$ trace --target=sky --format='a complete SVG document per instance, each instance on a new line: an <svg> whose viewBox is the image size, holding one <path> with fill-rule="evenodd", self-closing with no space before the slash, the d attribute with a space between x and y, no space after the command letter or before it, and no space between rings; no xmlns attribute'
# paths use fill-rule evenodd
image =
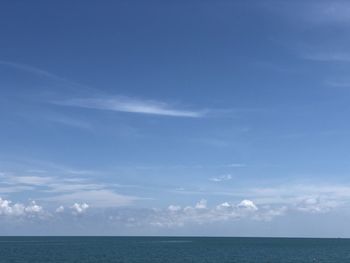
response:
<svg viewBox="0 0 350 263"><path fill-rule="evenodd" d="M212 0L146 1L15 1L0 2L0 235L161 235L350 237L348 225L350 218L350 119L350 3L346 1L244 1Z"/></svg>

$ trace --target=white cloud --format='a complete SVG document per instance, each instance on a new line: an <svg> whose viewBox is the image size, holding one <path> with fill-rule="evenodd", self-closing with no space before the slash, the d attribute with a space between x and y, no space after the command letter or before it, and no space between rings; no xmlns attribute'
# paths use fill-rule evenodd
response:
<svg viewBox="0 0 350 263"><path fill-rule="evenodd" d="M201 200L194 206L186 206L182 209L180 206L174 205L169 206L168 209L164 210L154 209L152 214L145 214L138 220L137 225L144 224L148 224L160 227L176 227L183 226L187 224L202 224L232 220L238 220L247 219L265 221L270 221L275 217L284 215L287 210L287 207L273 207L265 206L260 209L250 200L243 200L237 204L232 204L228 202L224 202L212 208L208 208L206 200ZM122 220L127 221L127 218ZM135 216L133 213L133 219Z"/></svg>
<svg viewBox="0 0 350 263"><path fill-rule="evenodd" d="M258 210L257 206L255 205L253 201L249 200L242 200L238 205L237 207L242 209L246 209L249 210L254 211Z"/></svg>
<svg viewBox="0 0 350 263"><path fill-rule="evenodd" d="M107 187L103 184L90 183L86 179L74 177L62 178L57 177L53 176L24 176L6 175L0 183L5 185L11 189L16 187L17 188L25 190L35 190L40 191L46 193L64 193L77 191L92 190L99 190Z"/></svg>
<svg viewBox="0 0 350 263"><path fill-rule="evenodd" d="M91 204L95 207L111 207L129 205L138 198L136 197L118 194L112 189L113 185L108 185L101 183L94 183L89 181L92 181L81 177L66 177L60 178L57 176L36 176L32 175L28 176L17 176L8 174L4 174L0 183L0 192L5 193L28 191L34 191L41 194L39 199L45 201L68 205L77 200L89 202ZM73 170L71 169L66 171L71 175L84 175L89 173L89 171L79 170Z"/></svg>
<svg viewBox="0 0 350 263"><path fill-rule="evenodd" d="M91 94L100 94L99 90L89 87L84 86L78 83L73 82L49 72L32 66L10 61L4 61L0 60L0 65L24 71L41 77L45 77L58 82L66 83L68 88L75 87L75 92L78 91L83 94L90 94L87 98L79 98L56 102L56 104L67 106L71 106L95 109L144 114L157 115L176 117L183 117L196 118L203 117L207 112L203 111L180 109L167 103L151 100L144 100L131 98L123 96L116 96L105 98L102 97L98 98L91 97ZM64 118L59 118L51 120L60 123L81 128L90 128L90 124L72 119Z"/></svg>
<svg viewBox="0 0 350 263"><path fill-rule="evenodd" d="M218 207L215 207L219 210L223 210L230 209L232 208L231 204L227 203L229 202L225 202L223 203L216 206Z"/></svg>
<svg viewBox="0 0 350 263"><path fill-rule="evenodd" d="M49 189L45 191L51 193L67 193L83 191L96 190L101 190L105 188L106 188L106 186L102 184L88 183L81 183L77 181L76 182L63 180L60 182L55 182L48 185L47 186Z"/></svg>
<svg viewBox="0 0 350 263"><path fill-rule="evenodd" d="M217 177L210 178L209 180L214 182L218 182L227 181L232 179L232 175L230 174L224 174L226 175L222 175Z"/></svg>
<svg viewBox="0 0 350 263"><path fill-rule="evenodd" d="M86 203L74 203L72 207L71 205L72 212L73 214L78 215L85 213L86 211L89 207L90 206Z"/></svg>
<svg viewBox="0 0 350 263"><path fill-rule="evenodd" d="M114 97L112 98L88 98L74 99L58 102L56 104L67 106L71 106L87 108L103 110L109 110L113 111L135 113L155 115L159 115L175 117L186 117L197 118L205 116L203 111L194 111L188 110L176 109L167 104L167 103L155 101L134 99L126 97Z"/></svg>
<svg viewBox="0 0 350 263"><path fill-rule="evenodd" d="M201 199L195 206L196 209L206 209L207 207L207 201L205 199Z"/></svg>
<svg viewBox="0 0 350 263"><path fill-rule="evenodd" d="M41 206L37 205L35 201L32 201L29 206L25 207L25 212L32 213L39 213L43 211L43 208Z"/></svg>
<svg viewBox="0 0 350 263"><path fill-rule="evenodd" d="M246 167L247 165L243 163L231 163L224 166L226 167L230 167L235 168Z"/></svg>
<svg viewBox="0 0 350 263"><path fill-rule="evenodd" d="M68 204L72 202L72 200L84 200L84 202L87 202L95 207L101 208L114 207L129 205L134 201L138 199L137 197L130 196L118 194L111 190L105 189L95 190L77 191L70 193L44 198L42 198L43 200L55 202L59 203Z"/></svg>
<svg viewBox="0 0 350 263"><path fill-rule="evenodd" d="M270 221L275 217L284 215L287 210L287 207L271 207L267 206L260 209L250 200L245 199L235 205L228 202L224 202L212 208L207 207L206 201L204 200L199 201L194 207L190 206L187 206L182 209L178 206L172 205L166 210L154 210L151 215L143 215L141 221L145 224L149 224L160 227L176 227L183 226L187 224L202 224L232 220L252 219L253 220Z"/></svg>
<svg viewBox="0 0 350 263"><path fill-rule="evenodd" d="M4 199L0 198L0 215L13 216L29 216L42 213L43 212L43 208L41 206L37 205L35 201L33 201L28 205L27 206L23 204L19 203L14 204L9 200Z"/></svg>
<svg viewBox="0 0 350 263"><path fill-rule="evenodd" d="M254 200L261 206L272 206L270 205L285 207L286 209L282 211L275 211L276 213L289 211L311 213L327 213L346 206L350 204L350 186L330 185L332 184L324 185L314 185L306 184L302 185L296 184L298 185L289 184L291 185L266 188L253 188L244 190L244 193L250 196L254 196Z"/></svg>
<svg viewBox="0 0 350 263"><path fill-rule="evenodd" d="M267 5L270 10L276 13L280 16L283 16L283 19L288 19L297 22L298 27L314 28L314 26L335 25L346 26L349 21L350 23L350 5L348 1L336 0L331 0L329 1L274 1L274 5Z"/></svg>
<svg viewBox="0 0 350 263"><path fill-rule="evenodd" d="M47 115L43 117L49 121L54 123L61 124L66 126L70 126L70 127L83 129L88 130L92 130L92 126L89 122L81 120L68 117L61 115L63 116L53 115Z"/></svg>
<svg viewBox="0 0 350 263"><path fill-rule="evenodd" d="M350 86L350 81L348 80L343 81L345 80L338 81L340 80L329 80L331 81L326 81L325 84L332 87L339 88L349 88Z"/></svg>
<svg viewBox="0 0 350 263"><path fill-rule="evenodd" d="M270 221L276 217L283 216L285 215L288 210L288 208L289 207L285 206L274 208L269 206L266 206L262 207L262 212L260 213L256 213L253 218L253 219L261 221Z"/></svg>
<svg viewBox="0 0 350 263"><path fill-rule="evenodd" d="M350 22L350 6L349 2L345 1L320 1L313 4L314 5L308 5L310 13L304 15L313 22L324 23L345 23Z"/></svg>
<svg viewBox="0 0 350 263"><path fill-rule="evenodd" d="M0 199L0 216L23 218L44 218L48 220L53 220L55 215L66 220L70 220L68 216L79 216L84 214L92 207L97 210L90 215L99 220L117 221L121 225L133 227L155 226L160 227L180 227L185 225L218 223L223 222L241 220L247 220L270 221L277 217L284 216L288 212L324 213L332 210L336 205L329 201L318 198L311 197L304 199L300 199L299 203L290 206L282 205L257 205L251 200L245 199L239 202L232 203L227 201L218 204L212 207L208 206L207 201L203 199L192 206L169 205L166 209L146 209L126 208L110 209L110 207L96 207L85 201L79 201L72 203L65 208L62 204L54 210L52 214L47 212L34 201L26 205L19 203L14 203L5 199ZM94 213L97 211L105 211L102 213Z"/></svg>
<svg viewBox="0 0 350 263"><path fill-rule="evenodd" d="M22 71L35 75L39 77L43 77L56 82L59 83L66 84L65 87L67 87L71 89L72 87L76 92L77 88L82 88L81 90L85 91L88 90L91 92L96 92L96 89L94 89L90 87L84 86L78 83L76 83L65 78L59 76L46 70L30 65L19 63L17 62L0 60L0 65Z"/></svg>
<svg viewBox="0 0 350 263"><path fill-rule="evenodd" d="M58 207L55 211L57 213L61 213L65 211L64 205L63 207L62 205Z"/></svg>
<svg viewBox="0 0 350 263"><path fill-rule="evenodd" d="M177 212L181 210L181 206L175 205L169 205L168 208L169 211L173 212Z"/></svg>
<svg viewBox="0 0 350 263"><path fill-rule="evenodd" d="M328 51L330 52L322 51L324 52L320 52L316 53L314 52L304 53L302 56L303 58L309 60L324 62L350 62L350 53L346 52L340 52Z"/></svg>
<svg viewBox="0 0 350 263"><path fill-rule="evenodd" d="M324 213L328 212L333 209L339 205L338 202L322 199L319 197L309 197L302 200L296 204L296 206L297 210L305 212L314 213Z"/></svg>
<svg viewBox="0 0 350 263"><path fill-rule="evenodd" d="M9 215L13 213L13 205L11 208L11 201L5 200L4 200L0 198L0 214L2 214Z"/></svg>
<svg viewBox="0 0 350 263"><path fill-rule="evenodd" d="M6 61L0 60L0 65L2 65L25 71L32 73L37 75L46 77L59 80L64 80L56 75L44 70L31 66L19 63L8 61Z"/></svg>
<svg viewBox="0 0 350 263"><path fill-rule="evenodd" d="M21 184L32 185L46 185L52 182L53 182L54 179L52 177L34 176L12 176L8 178L15 183Z"/></svg>
<svg viewBox="0 0 350 263"><path fill-rule="evenodd" d="M10 193L21 192L34 190L35 188L31 186L13 185L6 185L8 186L0 187L0 192L1 194Z"/></svg>

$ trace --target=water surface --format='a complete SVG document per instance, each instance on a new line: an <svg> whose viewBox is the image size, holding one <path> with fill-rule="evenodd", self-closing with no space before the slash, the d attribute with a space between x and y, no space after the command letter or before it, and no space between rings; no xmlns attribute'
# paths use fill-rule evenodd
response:
<svg viewBox="0 0 350 263"><path fill-rule="evenodd" d="M69 263L92 262L158 263L184 263L188 262L209 263L220 263L231 262L254 263L267 262L271 263L294 262L350 262L350 239L303 239L281 238L217 238L195 237L79 237L0 237L0 262L27 262L42 263L65 262Z"/></svg>

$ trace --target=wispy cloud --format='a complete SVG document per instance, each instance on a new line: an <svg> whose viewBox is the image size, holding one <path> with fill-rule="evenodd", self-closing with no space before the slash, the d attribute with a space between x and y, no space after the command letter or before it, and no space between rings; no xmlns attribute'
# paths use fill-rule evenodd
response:
<svg viewBox="0 0 350 263"><path fill-rule="evenodd" d="M248 166L246 164L242 163L232 163L224 165L224 167L239 168Z"/></svg>
<svg viewBox="0 0 350 263"><path fill-rule="evenodd" d="M101 97L106 95L100 90L77 83L43 69L38 68L30 65L9 61L0 60L0 65L27 72L40 77L45 77L64 85L68 87L75 87L69 90L74 94L84 92L77 96L88 96L86 97L60 101L56 101L55 104L94 109L144 114L177 117L199 118L207 115L208 111L204 110L192 110L179 108L164 102L149 100L145 100L132 98L121 96L102 97L96 98L98 93ZM79 122L65 118L51 120L60 123L78 127L87 128L85 123Z"/></svg>
<svg viewBox="0 0 350 263"><path fill-rule="evenodd" d="M317 61L324 62L350 62L350 53L344 52L335 52L332 51L328 52L314 52L306 53L302 54L302 57L307 60Z"/></svg>
<svg viewBox="0 0 350 263"><path fill-rule="evenodd" d="M46 118L47 120L52 122L55 123L76 128L88 130L92 130L92 125L88 122L72 118L63 116L50 116Z"/></svg>
<svg viewBox="0 0 350 263"><path fill-rule="evenodd" d="M322 25L329 24L338 24L343 25L350 22L350 4L348 1L338 0L327 0L323 1L274 1L274 4L265 4L264 6L269 10L278 15L283 16L283 19L289 19L293 21L297 21L299 27L306 27Z"/></svg>
<svg viewBox="0 0 350 263"><path fill-rule="evenodd" d="M329 86L337 88L349 88L350 86L350 81L348 80L339 80L341 81L337 80L330 80L325 82L326 85Z"/></svg>
<svg viewBox="0 0 350 263"><path fill-rule="evenodd" d="M87 202L94 207L110 207L128 205L139 198L132 196L119 194L114 191L113 186L108 185L101 182L97 183L89 179L78 177L69 177L26 175L21 175L21 176L10 174L5 174L1 176L0 189L0 193L27 192L35 192L36 196L41 195L36 199L43 201L48 201L54 203L62 203L66 205L70 203L78 201L81 202Z"/></svg>
<svg viewBox="0 0 350 263"><path fill-rule="evenodd" d="M57 175L63 176L80 175L92 175L97 174L100 172L95 170L79 169L78 168L64 165L54 162L50 161L42 160L27 158L16 157L14 160L9 162L12 167L17 167L17 170L24 170L21 172L23 175L23 172L30 173L31 175L36 174L42 176L50 174L50 176ZM3 172L1 176L9 177L12 174L8 172Z"/></svg>
<svg viewBox="0 0 350 263"><path fill-rule="evenodd" d="M215 177L210 178L209 180L214 182L218 182L227 181L232 179L232 175L230 174L226 174L224 175L223 175Z"/></svg>
<svg viewBox="0 0 350 263"><path fill-rule="evenodd" d="M297 204L297 210L310 213L325 213L330 211L340 205L336 200L329 200L324 198L316 197L310 197L302 200Z"/></svg>
<svg viewBox="0 0 350 263"><path fill-rule="evenodd" d="M112 190L106 189L97 189L95 190L80 190L74 191L70 193L65 194L61 194L51 197L41 198L41 200L49 201L53 202L58 203L68 204L75 200L81 202L85 202L92 205L92 207L97 208L119 207L120 206L131 205L135 201L141 199L136 197L124 195L116 193Z"/></svg>
<svg viewBox="0 0 350 263"><path fill-rule="evenodd" d="M58 80L64 80L64 81L66 80L54 74L42 69L28 65L20 63L16 63L16 62L0 60L0 65L1 65L13 68L31 73L35 74L36 75L51 78Z"/></svg>
<svg viewBox="0 0 350 263"><path fill-rule="evenodd" d="M17 193L22 192L35 190L35 188L31 186L19 185L21 186L13 185L8 185L0 187L0 193L3 194Z"/></svg>
<svg viewBox="0 0 350 263"><path fill-rule="evenodd" d="M331 22L336 23L345 23L350 22L350 6L349 2L345 1L339 1L317 1L313 2L307 5L308 16L305 14L306 17L314 22L323 23L327 23Z"/></svg>
<svg viewBox="0 0 350 263"><path fill-rule="evenodd" d="M109 98L85 98L73 99L62 101L54 102L57 104L66 106L70 106L86 108L102 110L108 110L112 111L134 113L154 115L158 115L176 117L180 117L199 118L205 116L206 111L201 111L187 110L175 108L170 105L166 103L157 101L149 100L144 100L136 99L125 97L113 97Z"/></svg>
<svg viewBox="0 0 350 263"><path fill-rule="evenodd" d="M39 176L13 176L8 178L10 183L11 182L12 182L16 184L33 185L48 185L48 184L53 182L55 178L51 177Z"/></svg>
<svg viewBox="0 0 350 263"><path fill-rule="evenodd" d="M85 85L76 82L63 77L44 69L31 65L10 61L0 60L0 66L14 69L20 71L28 73L41 78L45 78L48 80L52 81L57 84L60 84L61 88L63 87L68 91L72 93L87 94L92 94L101 93L101 91Z"/></svg>

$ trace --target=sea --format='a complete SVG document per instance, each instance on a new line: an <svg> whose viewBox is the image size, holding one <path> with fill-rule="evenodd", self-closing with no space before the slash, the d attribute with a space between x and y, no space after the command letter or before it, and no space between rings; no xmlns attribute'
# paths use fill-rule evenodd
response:
<svg viewBox="0 0 350 263"><path fill-rule="evenodd" d="M207 237L0 237L0 263L16 262L45 263L61 262L68 263L92 262L141 263L223 263L227 262L248 263L319 262L350 262L350 239L324 239L302 238L251 238Z"/></svg>

